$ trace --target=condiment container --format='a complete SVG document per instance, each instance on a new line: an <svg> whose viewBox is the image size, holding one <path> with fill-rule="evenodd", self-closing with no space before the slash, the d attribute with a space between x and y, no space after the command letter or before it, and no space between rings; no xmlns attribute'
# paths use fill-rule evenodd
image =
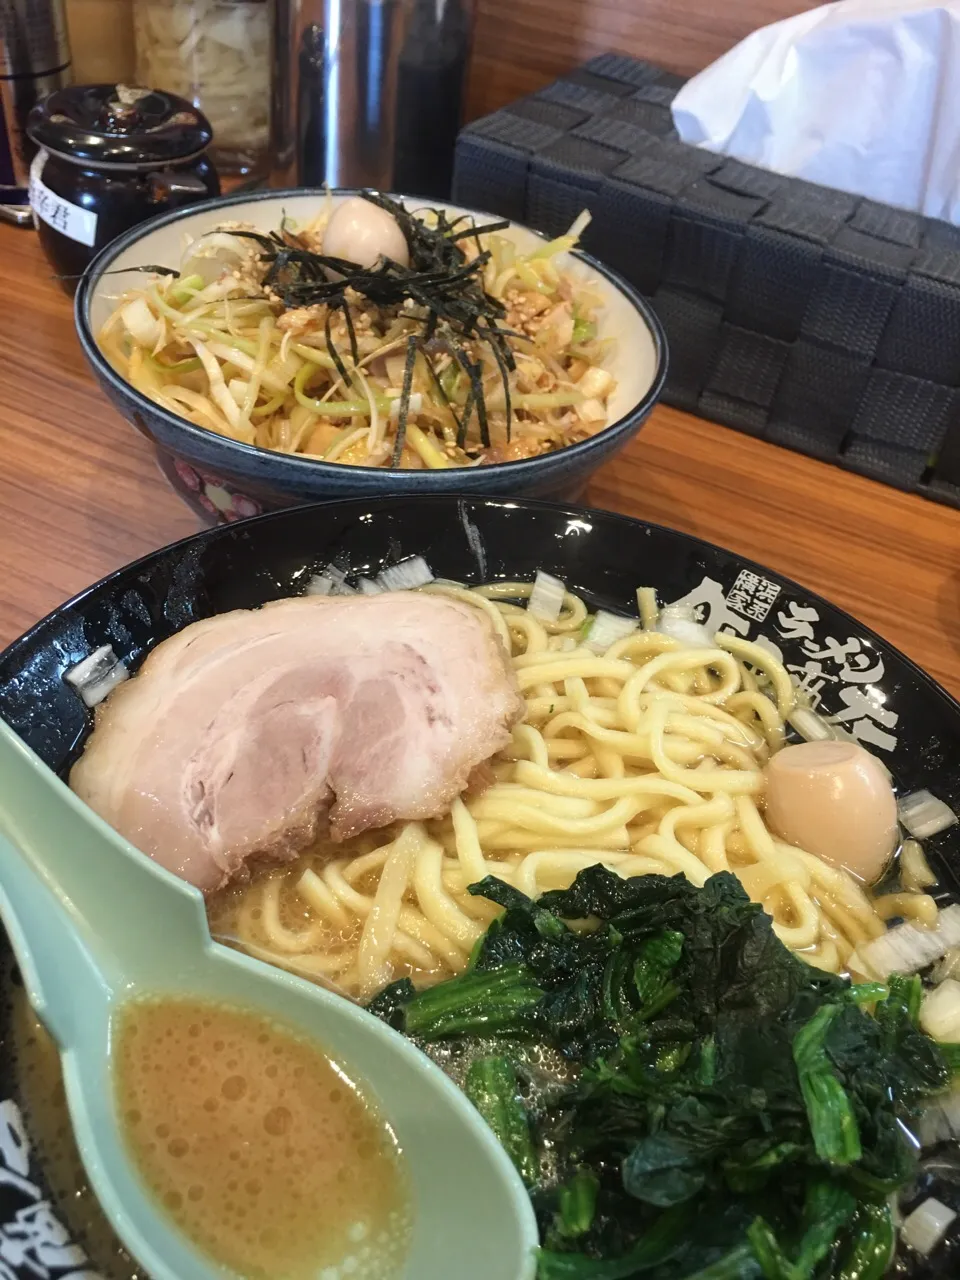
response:
<svg viewBox="0 0 960 1280"><path fill-rule="evenodd" d="M105 84L63 88L32 109L28 123L29 135L39 150L31 168L30 201L41 244L70 293L87 264L111 240L134 225L164 211L219 195L218 176L206 153L213 134L208 120L189 102L168 92Z"/></svg>
<svg viewBox="0 0 960 1280"><path fill-rule="evenodd" d="M456 137L463 122L464 91L474 29L475 0L277 0L276 72L277 178L301 185L341 187L368 186L437 199L450 198ZM291 149L296 163L294 174L289 171Z"/></svg>
<svg viewBox="0 0 960 1280"><path fill-rule="evenodd" d="M71 75L69 42L62 0L0 0L0 214L12 221L29 223L28 196L30 165L35 150L24 129L29 112L44 96L70 82Z"/></svg>
<svg viewBox="0 0 960 1280"><path fill-rule="evenodd" d="M133 0L138 79L143 83L157 84L190 100L210 121L216 134L212 155L221 173L261 176L270 168L271 137L274 0Z"/></svg>
<svg viewBox="0 0 960 1280"><path fill-rule="evenodd" d="M132 0L66 0L66 12L73 67L73 80L78 83L136 83L136 54L134 41Z"/></svg>
<svg viewBox="0 0 960 1280"><path fill-rule="evenodd" d="M435 199L447 199L451 196L456 139L463 124L468 65L472 49L475 19L475 0L412 0L412 11L399 63L394 190Z"/></svg>

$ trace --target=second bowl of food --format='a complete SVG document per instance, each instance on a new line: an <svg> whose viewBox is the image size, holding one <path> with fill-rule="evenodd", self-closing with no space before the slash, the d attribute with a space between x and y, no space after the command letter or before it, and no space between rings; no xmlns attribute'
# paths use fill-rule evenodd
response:
<svg viewBox="0 0 960 1280"><path fill-rule="evenodd" d="M579 226L551 243L524 226L452 206L437 209L370 193L298 191L235 195L154 219L119 238L92 263L76 295L76 321L81 344L102 387L124 416L154 443L164 473L197 511L228 520L319 498L451 492L506 496L576 496L594 471L635 436L659 397L667 369L665 338L650 305L612 270L574 250Z"/></svg>

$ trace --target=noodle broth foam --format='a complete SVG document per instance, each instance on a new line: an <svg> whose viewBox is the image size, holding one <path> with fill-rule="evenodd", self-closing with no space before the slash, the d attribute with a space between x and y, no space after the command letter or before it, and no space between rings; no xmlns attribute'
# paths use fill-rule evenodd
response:
<svg viewBox="0 0 960 1280"><path fill-rule="evenodd" d="M390 1128L340 1066L318 1046L255 1012L191 999L153 998L124 1004L115 1019L113 1047L117 1107L128 1148L146 1186L173 1223L205 1253L238 1276L260 1280L390 1280L399 1274L410 1240L412 1217L410 1187L404 1163Z"/></svg>

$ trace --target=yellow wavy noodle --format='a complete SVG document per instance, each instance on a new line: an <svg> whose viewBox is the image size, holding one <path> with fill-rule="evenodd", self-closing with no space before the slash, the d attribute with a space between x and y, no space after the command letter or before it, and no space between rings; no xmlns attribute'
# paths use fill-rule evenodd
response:
<svg viewBox="0 0 960 1280"><path fill-rule="evenodd" d="M319 844L290 865L229 891L210 905L212 930L262 958L365 999L394 977L408 975L425 985L464 970L474 944L498 909L467 892L468 886L493 873L530 896L569 885L581 869L601 862L619 875L682 874L699 886L714 872L730 870L773 918L778 937L818 967L840 972L858 944L885 931L884 917L904 912L900 899L873 903L852 877L775 838L762 817L763 765L783 744L794 693L787 671L762 647L722 633L711 648L687 646L653 631L637 631L598 655L577 643L588 610L580 599L567 592L558 622L546 625L517 604L530 596L531 584L500 583L475 589L435 584L426 589L470 602L487 613L510 650L527 711L509 750L494 761L495 781L483 794L457 800L448 818L430 824L410 823L341 845ZM922 922L931 900L916 896L909 909Z"/></svg>

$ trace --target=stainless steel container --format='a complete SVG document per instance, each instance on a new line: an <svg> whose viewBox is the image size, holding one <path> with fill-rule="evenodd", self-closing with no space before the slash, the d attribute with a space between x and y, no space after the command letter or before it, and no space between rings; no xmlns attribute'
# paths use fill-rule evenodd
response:
<svg viewBox="0 0 960 1280"><path fill-rule="evenodd" d="M32 107L48 94L70 82L70 54L63 0L0 0L0 212L6 219L25 224L31 221L28 209L30 166L35 150L25 131L26 119Z"/></svg>
<svg viewBox="0 0 960 1280"><path fill-rule="evenodd" d="M280 176L297 184L376 188L439 198L449 197L454 144L461 120L474 17L474 0L279 0L278 14L275 118L279 127L275 146Z"/></svg>

